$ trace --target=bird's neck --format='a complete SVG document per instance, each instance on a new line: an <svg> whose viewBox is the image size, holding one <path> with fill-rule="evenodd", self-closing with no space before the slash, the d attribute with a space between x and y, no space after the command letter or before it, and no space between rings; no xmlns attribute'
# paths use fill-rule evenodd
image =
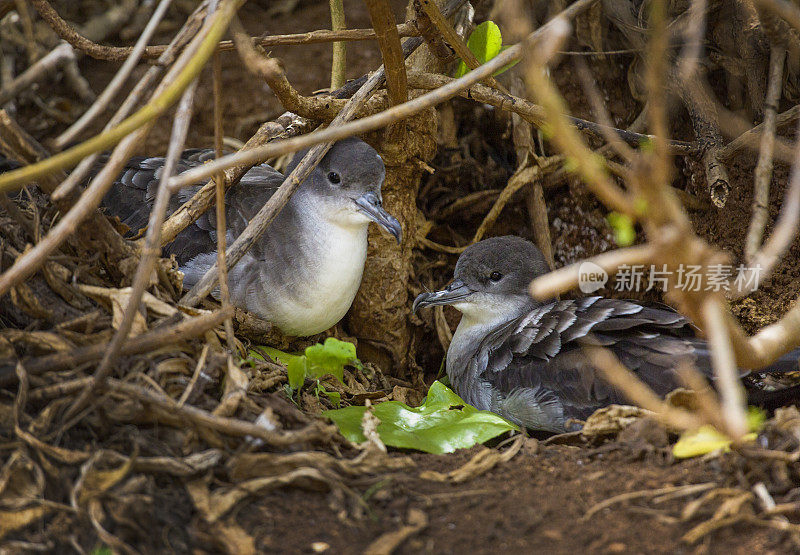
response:
<svg viewBox="0 0 800 555"><path fill-rule="evenodd" d="M451 379L458 378L466 369L468 360L480 349L482 340L489 334L510 322L517 319L535 307L535 302L526 295L520 295L519 297L507 298L494 302L487 302L473 305L461 306L455 305L462 313L462 317L455 332L447 354L447 369Z"/></svg>

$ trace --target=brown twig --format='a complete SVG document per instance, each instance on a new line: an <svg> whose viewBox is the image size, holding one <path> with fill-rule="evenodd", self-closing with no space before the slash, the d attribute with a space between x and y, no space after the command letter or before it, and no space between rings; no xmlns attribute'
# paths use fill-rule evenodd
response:
<svg viewBox="0 0 800 555"><path fill-rule="evenodd" d="M97 99L81 117L66 130L54 139L53 143L59 150L73 141L82 130L98 115L106 109L114 97L120 90L139 61L148 41L153 34L164 15L172 0L162 0L157 7L133 48L130 55L105 89Z"/></svg>
<svg viewBox="0 0 800 555"><path fill-rule="evenodd" d="M277 447L285 447L315 441L323 441L333 436L337 427L319 422L314 422L302 429L289 431L273 431L257 424L234 418L219 416L193 406L179 403L170 397L137 385L115 379L108 379L108 390L113 394L127 396L163 411L172 418L176 417L188 423L232 436L243 437L249 436L263 440L267 444Z"/></svg>
<svg viewBox="0 0 800 555"><path fill-rule="evenodd" d="M730 160L740 151L745 148L749 148L756 151L760 148L760 139L765 130L764 121L741 134L719 150L718 154L718 158L725 160ZM800 105L797 105L777 115L775 119L775 127L779 128L792 122L800 117ZM780 160L785 163L790 164L794 163L794 156L793 149L780 142L776 136L775 149L775 158Z"/></svg>
<svg viewBox="0 0 800 555"><path fill-rule="evenodd" d="M520 168L510 177L506 186L482 221L471 240L470 245L476 243L482 239L488 230L498 218L502 210L514 194L524 186L535 183L541 175L541 169L536 165Z"/></svg>
<svg viewBox="0 0 800 555"><path fill-rule="evenodd" d="M303 136L237 153L192 169L172 178L170 185L173 189L187 186L212 176L220 170L238 165L253 164L268 158L300 150L325 141L335 141L374 130L408 117L428 108L446 101L472 85L486 75L519 58L524 50L551 30L552 20L531 34L526 40L511 47L470 73L438 89L380 113L343 125L329 128ZM562 17L572 17L588 7L594 0L578 0L562 12Z"/></svg>
<svg viewBox="0 0 800 555"><path fill-rule="evenodd" d="M281 185L254 217L232 244L226 253L227 269L232 268L252 245L263 233L294 192L327 152L332 142L318 144L312 148L290 174L286 177ZM350 119L382 82L384 78L383 72L379 71L374 73L352 98L327 130L333 129ZM219 270L215 263L181 300L182 305L194 306L211 291Z"/></svg>
<svg viewBox="0 0 800 555"><path fill-rule="evenodd" d="M760 8L764 9L776 14L792 26L798 32L800 32L800 9L795 5L785 0L753 0L753 3Z"/></svg>
<svg viewBox="0 0 800 555"><path fill-rule="evenodd" d="M775 139L775 122L778 103L780 99L783 82L783 68L786 55L786 50L780 46L775 45L771 49L768 88L765 103L764 132L761 136L761 143L758 160L754 173L754 193L752 207L753 213L745 242L745 257L748 261L752 262L760 245L769 215L768 211L769 193L773 167L773 150Z"/></svg>
<svg viewBox="0 0 800 555"><path fill-rule="evenodd" d="M288 139L309 130L312 126L312 121L300 118L288 112L273 122L266 122L235 156L240 156L243 161L230 163L230 157L225 157L227 164L220 166L225 170L227 186L232 186L254 165L268 159L270 155L262 157L242 154L247 150L254 150L258 147L276 139ZM161 242L166 243L171 241L184 229L210 207L213 197L214 183L209 181L188 201L172 214L165 223ZM250 41L241 41L237 48L248 66L260 74L257 67L249 65L248 57L252 62L262 57L257 54ZM352 95L367 79L367 75L349 82L339 90L333 93L334 98L345 98ZM403 51L406 56L413 52L423 41L419 38L411 38L403 44ZM450 0L442 13L450 13L462 5L465 0ZM270 66L263 65L265 77L275 73ZM171 186L178 188L185 186L186 182L176 181ZM197 181L211 177L220 170L198 178ZM287 148L283 154L296 151L303 147L292 150ZM281 78L279 74L271 85L272 87ZM280 89L275 90L282 100ZM311 146L317 142L313 141L307 146ZM378 72L383 73L382 67Z"/></svg>
<svg viewBox="0 0 800 555"><path fill-rule="evenodd" d="M184 340L196 337L202 334L207 330L215 327L231 316L234 311L231 307L188 319L171 326L158 328L133 338L123 344L119 354L126 356L151 351L167 345L179 343ZM40 375L46 372L53 372L76 367L83 364L101 359L109 346L106 342L82 347L70 352L61 352L37 358L24 359L23 363L28 373L32 375ZM5 367L13 361L2 361L4 366L0 369L0 386L8 386L15 378L14 370Z"/></svg>
<svg viewBox="0 0 800 555"><path fill-rule="evenodd" d="M107 46L98 44L81 35L59 16L46 0L30 0L42 17L61 38L93 58L110 61L117 61L127 59L130 55L133 48ZM341 31L319 30L295 34L254 37L255 41L262 47L289 45L299 45L343 41L355 41L376 40L374 29L346 29ZM160 57L169 45L155 45L146 47L142 57L149 59L154 59ZM409 22L397 26L397 31L400 37L416 37L418 33L413 23ZM220 41L219 46L219 52L236 50L232 41Z"/></svg>
<svg viewBox="0 0 800 555"><path fill-rule="evenodd" d="M205 10L201 7L191 14L183 26L164 50L156 62L135 85L125 100L105 126L104 131L111 129L125 119L139 102L144 94L152 85L165 68L172 64L183 46L187 44L198 30L204 18ZM99 154L93 154L82 161L57 188L52 194L52 198L55 202L68 201L74 190L85 178L99 157Z"/></svg>
<svg viewBox="0 0 800 555"><path fill-rule="evenodd" d="M435 2L431 0L419 0L419 4L422 9L439 31L448 44L454 49L457 54L471 70L477 68L480 64L474 53L470 50L461 36L459 36L455 29L442 14ZM508 93L507 89L497 82L495 78L490 75L484 80L485 84L504 93Z"/></svg>
<svg viewBox="0 0 800 555"><path fill-rule="evenodd" d="M365 0L381 51L385 70L385 78L391 104L398 105L407 101L408 97L406 73L404 57L392 10L387 0Z"/></svg>
<svg viewBox="0 0 800 555"><path fill-rule="evenodd" d="M453 50L443 41L442 37L427 14L422 10L417 0L414 4L415 14L415 18L413 22L430 51L445 64L449 64L455 58Z"/></svg>
<svg viewBox="0 0 800 555"><path fill-rule="evenodd" d="M0 106L15 98L18 94L25 90L38 81L53 74L57 68L70 60L74 60L74 49L67 43L62 42L53 50L35 63L24 72L9 83L5 84L0 91Z"/></svg>
<svg viewBox="0 0 800 555"><path fill-rule="evenodd" d="M200 374L204 367L209 350L211 344L207 343L204 345L199 358L195 366L195 369L187 386L178 401L178 405L181 406L188 400L192 393L195 385L199 378Z"/></svg>
<svg viewBox="0 0 800 555"><path fill-rule="evenodd" d="M615 272L620 266L625 265L643 264L651 262L654 258L656 250L651 244L643 245L625 248L607 252L585 260L555 270L537 278L530 284L530 293L535 299L548 300L563 292L573 288L579 283L581 266L588 262L600 267L608 274Z"/></svg>
<svg viewBox="0 0 800 555"><path fill-rule="evenodd" d="M707 299L701 309L704 316L705 329L711 349L712 361L717 386L719 390L723 417L728 432L732 438L737 439L747 433L747 422L744 408L746 404L744 390L739 380L733 348L726 324L726 309L720 295L716 295Z"/></svg>
<svg viewBox="0 0 800 555"><path fill-rule="evenodd" d="M162 233L162 245L169 243L184 229L209 209L214 201L216 186L213 177L220 174L218 170L207 176L213 178L199 189L192 198L177 209L164 223ZM276 121L264 123L239 151L240 153L249 151L266 144L278 138L292 137L307 130L311 127L311 122L290 113L283 113ZM259 163L259 159L253 159L224 169L225 175L225 185L229 187L238 182L245 173L255 164ZM178 189L174 182L170 186L174 193Z"/></svg>
<svg viewBox="0 0 800 555"><path fill-rule="evenodd" d="M223 307L230 306L230 296L227 269L225 261L226 239L226 217L224 172L220 172L215 178L216 219L217 235L217 264L220 269L218 282L219 286L221 303ZM223 136L222 89L222 68L220 55L217 50L212 59L214 114L214 136L215 154L217 158L223 156ZM227 319L224 324L230 362L230 354L235 352L234 333L232 319ZM158 224L160 228L163 221Z"/></svg>
<svg viewBox="0 0 800 555"><path fill-rule="evenodd" d="M109 47L96 44L76 31L64 20L63 20L46 0L30 0L40 15L61 38L69 43L76 48L95 58L109 60L122 59L126 58L130 55L132 48L127 48ZM151 57L158 57L160 53Z"/></svg>
<svg viewBox="0 0 800 555"><path fill-rule="evenodd" d="M335 90L343 86L346 80L346 43L342 41L335 41L332 45L331 90ZM331 27L332 31L343 31L346 27L345 14L342 0L329 0L331 19Z"/></svg>
<svg viewBox="0 0 800 555"><path fill-rule="evenodd" d="M613 131L614 127L607 109L606 109L588 66L582 60L577 59L575 64L582 87L591 104L595 116L599 121L602 126L600 130L605 140L623 160L629 162L634 159L635 155L633 149L620 138L618 134Z"/></svg>
<svg viewBox="0 0 800 555"><path fill-rule="evenodd" d="M95 210L135 148L144 138L154 123L152 119L120 141L102 170L97 174L72 208L35 247L17 259L13 266L0 276L0 295L4 294L14 285L36 271L59 245L77 230L79 224ZM217 23L217 16L223 22L232 16L240 0L232 0L219 9L213 18L214 22L209 21L182 53L153 94L155 98L172 85L172 81L187 67L211 30Z"/></svg>
<svg viewBox="0 0 800 555"><path fill-rule="evenodd" d="M110 374L112 365L127 339L136 316L139 312L141 298L150 281L153 267L160 252L159 236L171 195L167 185L167 180L174 172L185 142L191 117L195 89L197 84L196 79L184 92L177 109L167 154L159 183L155 201L150 214L146 239L141 258L137 267L127 304L121 320L114 335L95 372L92 386L86 388L70 407L63 418L66 422L85 408L93 394L103 387L105 378Z"/></svg>
<svg viewBox="0 0 800 555"><path fill-rule="evenodd" d="M639 407L653 412L655 418L665 425L680 430L696 429L702 423L695 415L683 409L670 405L654 393L652 389L626 368L622 364L612 351L606 348L591 345L591 339L588 339L587 344L582 346L583 351L591 361L593 367L597 368L605 379L615 388L620 391L632 402Z"/></svg>
<svg viewBox="0 0 800 555"><path fill-rule="evenodd" d="M746 295L756 289L758 282L769 276L781 257L785 254L795 237L800 220L800 141L796 142L796 161L792 168L788 186L785 191L783 205L771 235L755 253L748 259L749 267L745 269L747 280L753 279L753 287L749 290L745 289L735 292L736 296Z"/></svg>

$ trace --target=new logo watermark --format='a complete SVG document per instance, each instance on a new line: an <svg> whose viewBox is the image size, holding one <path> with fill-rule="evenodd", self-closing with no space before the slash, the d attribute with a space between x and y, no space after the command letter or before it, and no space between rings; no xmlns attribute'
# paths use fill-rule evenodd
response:
<svg viewBox="0 0 800 555"><path fill-rule="evenodd" d="M715 264L706 266L696 265L680 265L669 269L666 264L659 265L620 265L613 277L613 285L609 283L609 288L618 291L649 291L657 287L664 291L670 286L685 291L732 291L742 293L749 293L757 290L763 269L759 264L755 266ZM606 286L609 281L609 274L600 266L590 261L584 261L579 265L578 287L585 294L593 293Z"/></svg>
<svg viewBox="0 0 800 555"><path fill-rule="evenodd" d="M608 281L609 277L608 273L600 266L590 261L585 261L579 265L579 273L578 284L579 288L583 293L588 294L592 293L604 287Z"/></svg>

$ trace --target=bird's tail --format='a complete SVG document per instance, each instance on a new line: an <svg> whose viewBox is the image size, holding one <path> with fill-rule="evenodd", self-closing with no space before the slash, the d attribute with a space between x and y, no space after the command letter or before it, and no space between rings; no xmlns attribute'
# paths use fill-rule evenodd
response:
<svg viewBox="0 0 800 555"><path fill-rule="evenodd" d="M770 410L792 404L800 404L800 384L773 390L767 390L752 386L747 387L747 394L748 404L754 405ZM795 349L778 358L766 367L752 370L742 369L740 375L744 377L752 373L785 374L800 371L800 349ZM705 341L697 339L694 345L696 360L696 367L705 373L708 377L713 379L713 374L710 351Z"/></svg>
<svg viewBox="0 0 800 555"><path fill-rule="evenodd" d="M748 404L772 411L780 407L800 404L800 385L794 385L775 390L766 390L754 388L747 388L746 392Z"/></svg>
<svg viewBox="0 0 800 555"><path fill-rule="evenodd" d="M781 374L791 372L800 371L800 348L791 351L783 355L765 367L756 369L741 369L740 375L743 377L753 372L776 374ZM696 358L696 367L703 372L709 377L713 377L711 353L706 340L699 339L691 339L694 354Z"/></svg>

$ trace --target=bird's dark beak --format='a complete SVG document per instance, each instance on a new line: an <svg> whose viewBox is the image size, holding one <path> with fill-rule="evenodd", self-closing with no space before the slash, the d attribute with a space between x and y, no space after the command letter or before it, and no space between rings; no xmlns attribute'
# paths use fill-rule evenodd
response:
<svg viewBox="0 0 800 555"><path fill-rule="evenodd" d="M421 293L415 300L412 307L412 312L416 312L418 309L430 306L453 304L473 294L475 292L460 280L456 279L444 289L440 291Z"/></svg>
<svg viewBox="0 0 800 555"><path fill-rule="evenodd" d="M372 220L385 229L394 236L399 244L402 238L402 227L398 220L383 209L381 200L374 192L367 192L354 201L359 210Z"/></svg>

